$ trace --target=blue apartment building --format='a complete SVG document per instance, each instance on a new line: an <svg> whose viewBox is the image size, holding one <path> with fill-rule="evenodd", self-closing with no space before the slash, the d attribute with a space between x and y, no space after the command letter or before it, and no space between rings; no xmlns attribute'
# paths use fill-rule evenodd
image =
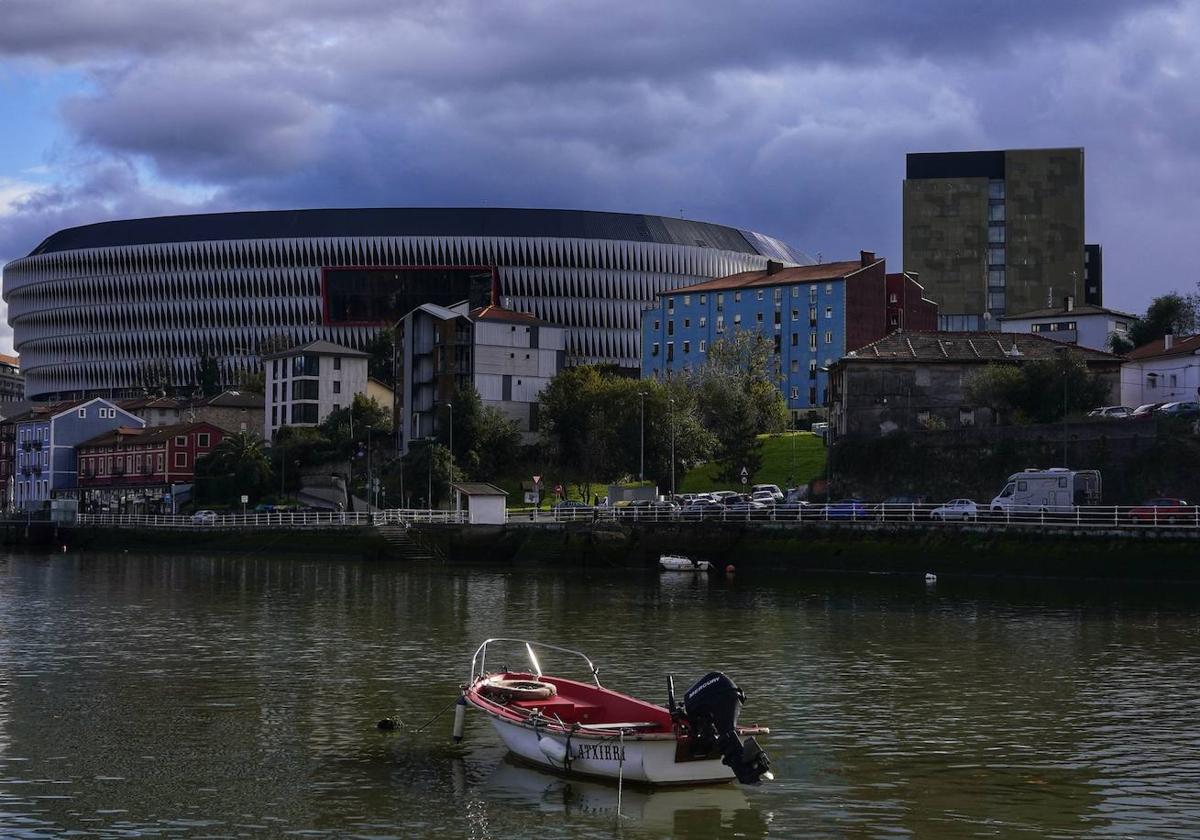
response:
<svg viewBox="0 0 1200 840"><path fill-rule="evenodd" d="M16 420L16 433L12 500L15 507L37 507L54 496L56 492L75 488L77 477L76 445L119 427L144 428L145 421L102 398L38 407Z"/></svg>
<svg viewBox="0 0 1200 840"><path fill-rule="evenodd" d="M828 401L828 368L848 351L882 338L887 333L885 260L863 251L859 260L790 267L771 261L765 270L745 272L659 293L655 305L642 312L642 378L661 378L704 366L709 346L742 330L766 336L773 344L780 376L780 388L792 413L824 407Z"/></svg>

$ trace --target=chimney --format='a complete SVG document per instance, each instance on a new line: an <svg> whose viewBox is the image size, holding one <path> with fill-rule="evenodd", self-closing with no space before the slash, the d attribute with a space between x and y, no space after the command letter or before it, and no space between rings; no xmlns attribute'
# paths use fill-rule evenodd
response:
<svg viewBox="0 0 1200 840"><path fill-rule="evenodd" d="M1172 333L1166 333L1164 337L1164 350L1169 350L1173 348L1173 339L1174 337Z"/></svg>
<svg viewBox="0 0 1200 840"><path fill-rule="evenodd" d="M1069 295L1064 297L1063 302L1063 307L1065 312L1072 312L1074 308L1074 295Z"/></svg>
<svg viewBox="0 0 1200 840"><path fill-rule="evenodd" d="M860 261L862 267L866 267L874 263L876 259L875 253L870 251L860 251Z"/></svg>
<svg viewBox="0 0 1200 840"><path fill-rule="evenodd" d="M780 262L772 260L768 260L766 271L768 276L776 274L783 269L784 265Z"/></svg>

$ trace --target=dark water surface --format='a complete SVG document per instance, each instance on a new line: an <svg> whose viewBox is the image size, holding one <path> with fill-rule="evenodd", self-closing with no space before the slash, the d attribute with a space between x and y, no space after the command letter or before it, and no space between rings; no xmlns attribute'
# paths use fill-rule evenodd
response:
<svg viewBox="0 0 1200 840"><path fill-rule="evenodd" d="M740 575L733 580L647 573L418 567L340 560L123 555L0 556L0 836L611 837L1195 837L1200 831L1200 590L1042 582L1004 585L944 580L930 589L921 580ZM601 664L606 684L661 702L668 671L682 688L712 667L728 671L750 695L743 719L767 724L778 782L752 790L731 786L656 793L626 790L618 820L615 787L567 781L509 764L486 720L472 715L462 747L451 746L449 713L420 734L412 731L453 699L478 641L493 635L527 636L582 648ZM380 733L374 723L392 713L403 719L407 732Z"/></svg>

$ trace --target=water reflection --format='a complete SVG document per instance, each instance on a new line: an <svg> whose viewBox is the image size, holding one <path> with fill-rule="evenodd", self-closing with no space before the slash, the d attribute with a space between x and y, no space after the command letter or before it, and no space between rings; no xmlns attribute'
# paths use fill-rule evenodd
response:
<svg viewBox="0 0 1200 840"><path fill-rule="evenodd" d="M727 671L749 694L742 720L766 724L778 782L760 787L625 793L619 832L626 837L927 836L1080 836L1099 833L1189 837L1200 822L1200 742L1200 624L1197 591L1176 586L1090 586L1076 582L969 582L942 576L931 590L922 578L795 577L748 572L688 576L575 569L419 567L310 558L67 555L0 559L0 836L59 836L71 831L128 836L285 834L451 837L612 837L616 826L612 787L557 778L509 764L487 720L472 714L463 746L450 745L448 716L414 733L455 695L476 644L487 636L527 636L582 649L599 663L604 684L662 703L668 673L681 689L713 667ZM374 721L393 714L406 722L401 732L380 733Z"/></svg>

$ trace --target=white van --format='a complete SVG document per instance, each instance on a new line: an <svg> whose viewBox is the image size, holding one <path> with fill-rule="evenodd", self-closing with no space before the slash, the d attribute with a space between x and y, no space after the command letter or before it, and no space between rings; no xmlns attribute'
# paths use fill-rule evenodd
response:
<svg viewBox="0 0 1200 840"><path fill-rule="evenodd" d="M1065 468L1036 469L1032 468L1010 476L1001 493L991 500L989 508L992 513L1045 512L1061 513L1074 511L1077 506L1100 505L1101 493L1101 477L1097 470L1072 470Z"/></svg>

